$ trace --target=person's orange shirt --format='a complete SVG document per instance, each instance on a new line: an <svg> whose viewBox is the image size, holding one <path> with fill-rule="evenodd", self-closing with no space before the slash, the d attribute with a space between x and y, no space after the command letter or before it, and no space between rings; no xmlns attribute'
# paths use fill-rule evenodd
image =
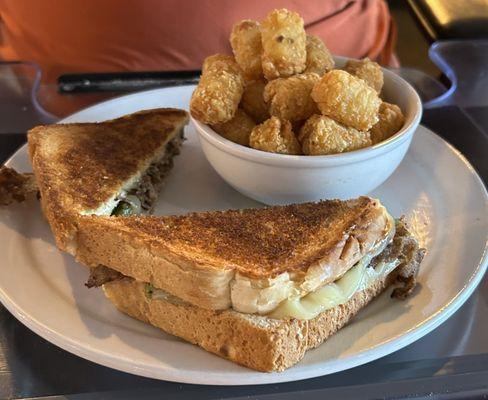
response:
<svg viewBox="0 0 488 400"><path fill-rule="evenodd" d="M391 63L394 31L386 2L379 0L362 1L332 0L304 0L300 1L254 0L238 1L224 0L74 0L0 0L1 35L0 42L0 57L5 60L23 60L36 61L42 68L45 81L54 82L60 74L76 72L91 72L200 69L203 59L208 55L220 52L231 53L228 39L231 28L234 23L243 19L261 20L273 8L286 8L299 12L305 21L307 32L321 37L333 54L357 57L369 57L385 64Z"/></svg>

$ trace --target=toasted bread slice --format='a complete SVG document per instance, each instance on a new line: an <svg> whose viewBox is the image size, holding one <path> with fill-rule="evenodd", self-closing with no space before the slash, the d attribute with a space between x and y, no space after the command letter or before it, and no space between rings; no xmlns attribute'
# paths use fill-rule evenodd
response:
<svg viewBox="0 0 488 400"><path fill-rule="evenodd" d="M383 240L394 232L391 218L379 201L365 196L355 200L345 201L336 200L254 209L196 213L180 216L118 218L94 216L80 218L79 227L77 259L90 266L105 265L135 279L148 282L192 304L209 309L226 309L230 307L246 313L266 313L289 295L306 294L319 286L337 279Z"/></svg>
<svg viewBox="0 0 488 400"><path fill-rule="evenodd" d="M175 109L155 109L140 112L113 120L97 123L78 123L38 126L29 131L28 136L29 152L40 194L43 210L52 228L58 247L71 253L75 253L76 216L80 214L110 214L117 204L116 198L121 191L130 187L140 178L153 162L163 157L167 144L180 134L188 119L186 111Z"/></svg>
<svg viewBox="0 0 488 400"><path fill-rule="evenodd" d="M262 371L281 371L295 364L302 359L307 350L317 347L346 324L365 306L389 286L398 280L410 289L412 285L406 281L415 281L424 252L407 230L401 227L389 247L373 260L372 265L397 259L401 262L393 272L380 277L367 287L355 293L347 302L322 312L313 319L305 320L291 318L273 319L265 316L246 314L230 310L223 311L207 310L187 303L171 296L148 297L145 284L129 278L120 279L105 284L103 288L106 295L120 311L140 320L151 324L201 347L210 352L250 368ZM398 289L393 290L393 295L397 294Z"/></svg>

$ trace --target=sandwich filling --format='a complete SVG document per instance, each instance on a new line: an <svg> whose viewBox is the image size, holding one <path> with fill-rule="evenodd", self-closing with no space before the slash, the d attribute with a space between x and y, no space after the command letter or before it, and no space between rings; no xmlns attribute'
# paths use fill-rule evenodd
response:
<svg viewBox="0 0 488 400"><path fill-rule="evenodd" d="M392 235L376 246L375 250L364 257L343 275L334 281L323 286L301 297L294 297L285 299L274 308L264 315L274 319L285 319L292 318L304 320L309 320L315 318L321 313L330 309L346 303L358 292L366 290L379 280L385 279L389 275L395 272L397 281L405 285L394 289L392 296L400 298L404 298L411 293L415 285L415 280L419 266L424 254L424 250L419 248L417 241L411 236L402 221L398 221ZM179 304L190 304L183 300L146 282L146 296L148 301L164 300Z"/></svg>
<svg viewBox="0 0 488 400"><path fill-rule="evenodd" d="M133 182L131 187L123 189L115 198L116 204L110 215L127 216L137 214L147 214L151 212L165 178L173 166L173 157L179 154L183 139L184 141L182 130L178 135L167 143L164 154L156 160L150 164L146 171L140 178Z"/></svg>
<svg viewBox="0 0 488 400"><path fill-rule="evenodd" d="M388 275L400 264L400 260L396 259L370 264L370 257L365 257L337 280L318 289L300 298L299 297L288 299L279 304L268 316L272 318L279 319L290 317L298 319L313 319L321 313L329 309L345 303L354 296L355 293L367 289L380 279L384 279Z"/></svg>

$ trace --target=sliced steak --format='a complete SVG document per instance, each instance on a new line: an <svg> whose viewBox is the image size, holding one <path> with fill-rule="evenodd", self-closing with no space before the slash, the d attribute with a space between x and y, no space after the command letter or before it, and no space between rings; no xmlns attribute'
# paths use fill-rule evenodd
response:
<svg viewBox="0 0 488 400"><path fill-rule="evenodd" d="M32 193L37 192L38 188L33 173L19 173L13 169L5 166L0 167L0 205L8 205L14 202L21 202L25 201L26 197Z"/></svg>
<svg viewBox="0 0 488 400"><path fill-rule="evenodd" d="M90 274L88 280L85 284L88 288L99 287L106 283L116 280L121 279L125 276L117 271L102 265L96 267L90 268Z"/></svg>
<svg viewBox="0 0 488 400"><path fill-rule="evenodd" d="M128 196L134 196L138 198L140 202L140 207L143 213L151 213L163 185L166 177L173 166L173 157L180 153L180 148L184 140L183 131L166 144L166 150L164 156L156 162L152 163L148 168L146 172L140 179L137 186L126 193L119 195L118 199L123 203Z"/></svg>

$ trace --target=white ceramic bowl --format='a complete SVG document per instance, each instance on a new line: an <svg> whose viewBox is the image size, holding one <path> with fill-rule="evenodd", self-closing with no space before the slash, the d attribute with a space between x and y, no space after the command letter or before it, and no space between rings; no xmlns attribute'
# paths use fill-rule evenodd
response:
<svg viewBox="0 0 488 400"><path fill-rule="evenodd" d="M419 96L409 83L390 71L384 69L384 85L381 97L386 101L399 105L403 112L406 120L402 129L387 140L371 147L340 154L319 156L298 156L277 154L257 150L239 145L224 138L207 126L192 118L200 139L203 150L210 164L225 181L237 190L247 196L266 204L286 204L335 198L348 199L367 194L386 180L394 171L405 156L422 115L422 106ZM346 59L336 58L337 65L343 65Z"/></svg>

